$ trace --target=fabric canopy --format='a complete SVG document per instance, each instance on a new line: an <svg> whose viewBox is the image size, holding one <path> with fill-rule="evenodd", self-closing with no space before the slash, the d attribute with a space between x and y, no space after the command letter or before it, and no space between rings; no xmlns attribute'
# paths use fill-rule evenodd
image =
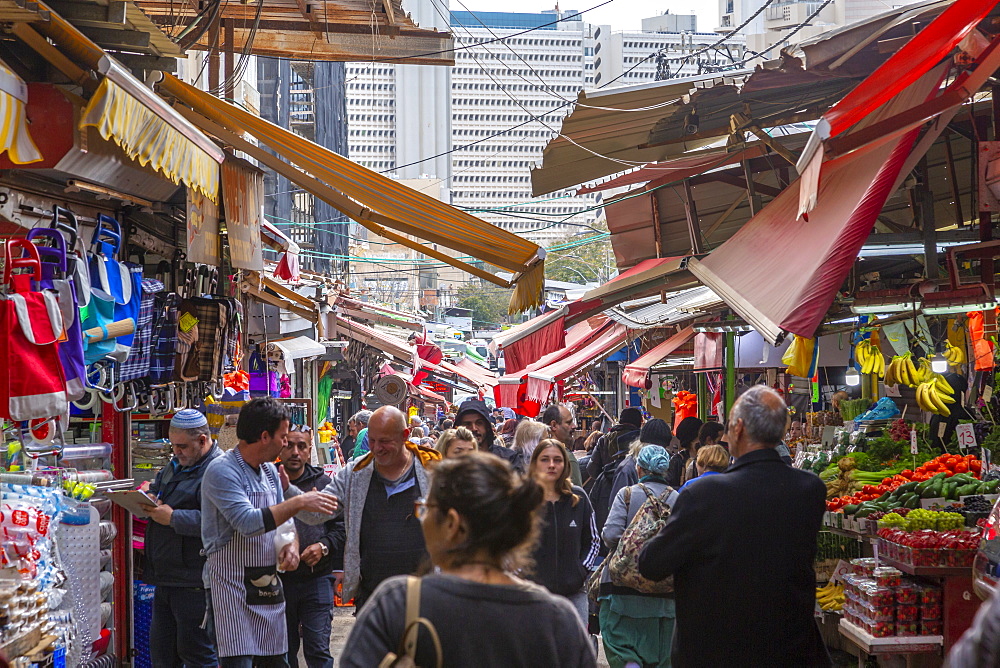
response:
<svg viewBox="0 0 1000 668"><path fill-rule="evenodd" d="M491 388L498 384L498 379L495 373L465 358L462 358L454 362L445 361L441 362L441 367L471 381L480 387Z"/></svg>
<svg viewBox="0 0 1000 668"><path fill-rule="evenodd" d="M681 330L669 338L648 351L626 366L622 374L622 381L630 387L643 388L649 387L649 373L651 367L662 360L692 339L695 333L692 325Z"/></svg>
<svg viewBox="0 0 1000 668"><path fill-rule="evenodd" d="M590 340L588 344L550 363L527 372L527 397L533 401L543 402L550 394L554 383L572 376L588 366L597 362L624 346L628 337L628 329L617 323L607 322Z"/></svg>
<svg viewBox="0 0 1000 668"><path fill-rule="evenodd" d="M503 350L506 373L517 373L540 358L565 346L565 316L568 309L564 305L562 308L545 313L515 327L494 338L490 343L495 355Z"/></svg>
<svg viewBox="0 0 1000 668"><path fill-rule="evenodd" d="M383 333L359 323L354 322L337 314L335 318L337 332L351 339L378 349L406 364L413 364L417 358L415 347L410 345L402 339Z"/></svg>
<svg viewBox="0 0 1000 668"><path fill-rule="evenodd" d="M43 156L30 136L26 114L27 96L27 87L22 79L0 62L0 154L7 152L12 164L27 164L43 160Z"/></svg>
<svg viewBox="0 0 1000 668"><path fill-rule="evenodd" d="M692 260L687 267L701 282L711 288L774 345L788 332L812 338L860 251L912 151L918 130L913 130L905 135L822 163L822 180L815 171L806 173L784 190L732 237L701 261ZM868 117L865 122L878 122L924 101L937 87L942 73L937 68L925 74ZM800 219L800 204L805 190L816 186L819 182L813 210Z"/></svg>
<svg viewBox="0 0 1000 668"><path fill-rule="evenodd" d="M106 77L83 110L80 127L94 126L105 140L113 141L121 147L129 157L143 165L148 165L177 185L183 184L203 194L214 202L218 203L220 172L219 163L151 109Z"/></svg>
<svg viewBox="0 0 1000 668"><path fill-rule="evenodd" d="M914 138L911 133L906 138L864 153L853 154L829 164L820 187L820 200L806 221L798 218L800 178L782 192L736 234L702 261L692 259L687 268L774 345L786 331L810 338L814 334L870 232L905 159L909 154Z"/></svg>
<svg viewBox="0 0 1000 668"><path fill-rule="evenodd" d="M300 248L295 242L272 223L261 217L260 221L262 241L275 250L283 251L274 273L276 277L295 283L300 280L299 259Z"/></svg>
<svg viewBox="0 0 1000 668"><path fill-rule="evenodd" d="M543 259L545 252L538 245L368 169L302 137L193 87L168 74L161 83L163 89L196 112L184 114L196 125L258 158L343 213L382 236L493 282L501 281L490 273L434 249L430 244L437 244L518 274L514 276L515 289L510 308L513 313L540 304L544 279ZM250 147L240 135L249 133L297 168L287 172L288 164L272 162L273 156ZM385 227L430 243L425 245L389 231Z"/></svg>

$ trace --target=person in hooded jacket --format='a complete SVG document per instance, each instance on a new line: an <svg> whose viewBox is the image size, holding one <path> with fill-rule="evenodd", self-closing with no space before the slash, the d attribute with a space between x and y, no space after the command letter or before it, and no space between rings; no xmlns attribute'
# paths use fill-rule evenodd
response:
<svg viewBox="0 0 1000 668"><path fill-rule="evenodd" d="M544 439L532 452L528 474L543 487L545 501L541 513L542 520L538 541L532 556L535 567L532 579L554 593L566 597L576 608L583 626L587 629L589 612L587 595L583 588L586 579L596 567L599 555L600 540L595 521L595 516L589 499L583 489L571 483L567 452L564 444L556 439Z"/></svg>
<svg viewBox="0 0 1000 668"><path fill-rule="evenodd" d="M455 425L464 427L470 430L476 438L479 451L491 453L509 462L513 462L517 454L510 448L506 447L496 433L491 418L490 412L485 402L479 399L468 399L461 404L455 419Z"/></svg>
<svg viewBox="0 0 1000 668"><path fill-rule="evenodd" d="M611 428L608 433L600 437L587 464L587 473L590 479L595 479L609 463L622 453L626 453L630 445L638 436L643 423L643 417L641 411L634 407L629 407L622 410L618 423Z"/></svg>

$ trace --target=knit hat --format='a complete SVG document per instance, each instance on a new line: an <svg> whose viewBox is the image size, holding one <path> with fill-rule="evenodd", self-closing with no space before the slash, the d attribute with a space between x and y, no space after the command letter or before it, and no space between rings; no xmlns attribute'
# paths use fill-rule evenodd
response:
<svg viewBox="0 0 1000 668"><path fill-rule="evenodd" d="M618 422L631 425L638 430L642 425L642 413L637 407L629 407L622 410Z"/></svg>
<svg viewBox="0 0 1000 668"><path fill-rule="evenodd" d="M699 418L693 417L687 417L676 426L675 434L682 444L686 446L698 439L699 432L703 423Z"/></svg>
<svg viewBox="0 0 1000 668"><path fill-rule="evenodd" d="M639 439L642 443L666 447L670 444L673 436L670 426L664 420L657 418L653 418L646 422L641 429Z"/></svg>
<svg viewBox="0 0 1000 668"><path fill-rule="evenodd" d="M636 462L637 467L649 473L657 475L662 475L666 473L669 467L670 457L664 447L657 445L646 445L639 451Z"/></svg>
<svg viewBox="0 0 1000 668"><path fill-rule="evenodd" d="M184 409L175 413L170 422L170 428L175 429L194 429L208 425L207 417L198 410L192 409Z"/></svg>

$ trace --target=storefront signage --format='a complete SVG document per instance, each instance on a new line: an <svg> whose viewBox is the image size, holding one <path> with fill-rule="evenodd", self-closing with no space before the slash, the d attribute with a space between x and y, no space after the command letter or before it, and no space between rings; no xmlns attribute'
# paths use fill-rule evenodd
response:
<svg viewBox="0 0 1000 668"><path fill-rule="evenodd" d="M213 266L220 266L220 242L218 206L199 191L187 188L187 260L191 262Z"/></svg>

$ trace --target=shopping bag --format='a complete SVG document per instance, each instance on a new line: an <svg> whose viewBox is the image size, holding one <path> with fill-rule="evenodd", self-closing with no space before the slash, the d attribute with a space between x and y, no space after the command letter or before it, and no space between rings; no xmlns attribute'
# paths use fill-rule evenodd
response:
<svg viewBox="0 0 1000 668"><path fill-rule="evenodd" d="M63 322L55 292L48 290L36 291L32 289L32 279L38 284L42 278L41 263L37 247L26 239L11 239L5 246L4 282L8 287L8 292L0 302L0 354L6 363L0 374L0 417L20 421L54 417L64 414L68 403L63 372L58 350L58 341L63 334ZM30 273L14 274L15 269L28 269Z"/></svg>

